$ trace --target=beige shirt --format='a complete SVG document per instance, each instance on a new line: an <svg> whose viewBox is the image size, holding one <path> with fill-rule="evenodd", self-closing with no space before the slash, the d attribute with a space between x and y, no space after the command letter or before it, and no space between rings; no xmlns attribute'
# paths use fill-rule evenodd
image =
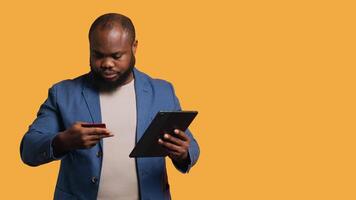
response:
<svg viewBox="0 0 356 200"><path fill-rule="evenodd" d="M112 137L103 139L103 158L98 195L98 199L103 200L137 200L139 196L138 193L138 181L137 177L135 159L128 156L134 147L136 134L136 102L134 84L134 80L129 83L120 87L115 91L111 93L100 93L100 104L101 108L102 122L106 124L107 128L115 135Z"/></svg>

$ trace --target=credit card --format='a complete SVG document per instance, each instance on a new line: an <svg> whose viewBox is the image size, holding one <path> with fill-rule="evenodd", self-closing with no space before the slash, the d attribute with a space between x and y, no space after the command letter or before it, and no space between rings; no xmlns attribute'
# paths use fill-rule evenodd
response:
<svg viewBox="0 0 356 200"><path fill-rule="evenodd" d="M83 127L90 128L106 128L106 124L104 123L93 123L89 124L84 124L80 125Z"/></svg>

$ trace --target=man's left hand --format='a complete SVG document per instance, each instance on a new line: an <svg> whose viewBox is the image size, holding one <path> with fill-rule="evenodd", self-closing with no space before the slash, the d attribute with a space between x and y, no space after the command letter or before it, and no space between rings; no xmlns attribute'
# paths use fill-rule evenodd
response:
<svg viewBox="0 0 356 200"><path fill-rule="evenodd" d="M168 151L168 155L171 159L175 161L180 162L184 161L188 159L188 152L190 144L190 139L183 131L176 129L175 129L173 135L174 133L174 136L167 133L164 134L163 140L161 139L158 140L158 143L165 147Z"/></svg>

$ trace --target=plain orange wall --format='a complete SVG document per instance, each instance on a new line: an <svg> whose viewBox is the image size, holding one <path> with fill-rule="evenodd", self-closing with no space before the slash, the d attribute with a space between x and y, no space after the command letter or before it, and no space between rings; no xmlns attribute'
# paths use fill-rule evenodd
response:
<svg viewBox="0 0 356 200"><path fill-rule="evenodd" d="M45 100L48 87L61 80L76 77L88 71L88 49L87 32L92 21L99 15L109 12L119 12L130 16L136 26L139 43L137 59L137 65L139 69L153 76L173 82L184 109L201 112L191 128L201 147L201 157L197 164L188 175L182 175L169 164L169 174L173 199L274 199L356 199L355 130L355 71L356 35L355 26L356 14L354 1L228 1L224 0L216 1L63 1L4 1L0 2L1 96L1 130L0 199L51 199L58 171L58 162L34 168L23 165L19 155L19 143L28 126L32 122L41 103Z"/></svg>

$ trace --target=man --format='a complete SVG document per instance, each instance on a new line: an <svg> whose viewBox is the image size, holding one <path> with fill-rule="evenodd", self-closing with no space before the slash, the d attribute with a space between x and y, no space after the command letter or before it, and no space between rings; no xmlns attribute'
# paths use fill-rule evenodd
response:
<svg viewBox="0 0 356 200"><path fill-rule="evenodd" d="M48 98L41 106L36 118L23 138L20 149L23 162L31 166L36 166L56 160L61 160L60 170L55 190L54 199L149 199L153 200L170 199L170 195L165 163L165 158L161 157L143 158L129 158L129 153L140 138L157 112L161 110L181 110L180 106L171 84L165 81L151 78L135 68L135 54L138 43L135 37L135 29L130 19L120 14L109 13L101 16L95 20L89 31L91 72L71 80L66 80L56 84L49 90ZM178 170L185 173L195 164L199 156L199 147L189 130L185 132L176 129L173 136L166 134L156 142L168 150L170 159ZM106 128L96 128L84 127L87 123L106 123Z"/></svg>

